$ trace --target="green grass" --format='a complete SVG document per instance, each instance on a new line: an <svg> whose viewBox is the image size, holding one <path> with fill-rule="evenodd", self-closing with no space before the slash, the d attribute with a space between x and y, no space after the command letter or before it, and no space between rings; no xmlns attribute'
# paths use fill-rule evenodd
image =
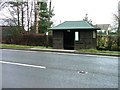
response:
<svg viewBox="0 0 120 90"><path fill-rule="evenodd" d="M90 49L81 49L77 51L82 52L95 53L102 53L115 54L120 54L120 51L114 51L102 50Z"/></svg>
<svg viewBox="0 0 120 90"><path fill-rule="evenodd" d="M0 44L0 48L7 48L20 49L33 48L38 48L43 49L47 47L43 46L33 46L21 45L9 44ZM47 48L52 48L50 47L49 47Z"/></svg>
<svg viewBox="0 0 120 90"><path fill-rule="evenodd" d="M8 44L0 44L0 48L6 48L19 49L27 49L32 48L45 49L52 49L52 47L47 47L47 48L44 46L32 46L22 45ZM102 53L115 54L120 54L120 52L118 51L113 51L103 50L89 49L81 49L77 51L81 52L85 53L83 52L88 53Z"/></svg>
<svg viewBox="0 0 120 90"><path fill-rule="evenodd" d="M52 47L40 46L34 46L31 48L37 48L40 49L38 48L43 49L52 49Z"/></svg>

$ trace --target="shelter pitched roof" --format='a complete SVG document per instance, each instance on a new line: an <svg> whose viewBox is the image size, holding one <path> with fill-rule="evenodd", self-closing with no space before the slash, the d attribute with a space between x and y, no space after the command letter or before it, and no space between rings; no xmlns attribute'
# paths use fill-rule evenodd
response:
<svg viewBox="0 0 120 90"><path fill-rule="evenodd" d="M97 29L95 30L99 29L101 29L94 26L86 21L66 21L52 28L49 29L56 30L65 30L68 29L66 30L71 29Z"/></svg>

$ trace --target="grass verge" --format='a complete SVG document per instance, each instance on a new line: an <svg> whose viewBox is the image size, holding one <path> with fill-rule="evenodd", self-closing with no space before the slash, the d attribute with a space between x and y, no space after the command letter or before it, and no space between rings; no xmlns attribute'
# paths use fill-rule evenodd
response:
<svg viewBox="0 0 120 90"><path fill-rule="evenodd" d="M8 44L0 44L0 48L4 48L17 49L27 49L32 48L45 49L52 49L52 47L47 47L47 48L44 46L32 46L22 45ZM100 53L113 54L120 54L120 51L113 51L103 50L89 49L81 49L79 50L78 51L78 52L87 53Z"/></svg>
<svg viewBox="0 0 120 90"><path fill-rule="evenodd" d="M26 49L31 48L38 48L42 49L47 48L44 46L33 46L21 45L9 44L0 44L0 48L6 48L19 49L24 49L28 48ZM50 47L48 47L48 48L52 48Z"/></svg>
<svg viewBox="0 0 120 90"><path fill-rule="evenodd" d="M79 51L79 52L92 53L102 53L115 54L120 54L120 51L115 51L103 50L90 49L81 49L77 51Z"/></svg>

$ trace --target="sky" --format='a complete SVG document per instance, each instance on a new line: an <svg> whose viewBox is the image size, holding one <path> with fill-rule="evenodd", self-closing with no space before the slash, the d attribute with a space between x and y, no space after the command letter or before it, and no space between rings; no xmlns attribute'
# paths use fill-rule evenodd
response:
<svg viewBox="0 0 120 90"><path fill-rule="evenodd" d="M120 0L52 0L52 6L54 7L54 11L55 15L53 18L53 20L55 25L59 24L60 22L69 21L76 21L83 20L83 19L85 16L85 14L88 14L88 18L92 20L93 22L93 24L113 24L114 18L113 19L113 14L117 14L118 5L118 1Z"/></svg>
<svg viewBox="0 0 120 90"><path fill-rule="evenodd" d="M85 14L88 14L88 18L92 20L93 24L113 24L114 21L113 14L117 14L118 12L117 13L118 5L118 1L120 0L52 0L52 7L54 7L54 12L55 16L52 19L54 23L54 25L60 24L61 23L65 21L76 21L83 20L83 19L85 16ZM7 10L4 10L4 15L7 14L8 16ZM4 18L4 16L2 15L0 15L0 18ZM49 1L51 0L47 0Z"/></svg>

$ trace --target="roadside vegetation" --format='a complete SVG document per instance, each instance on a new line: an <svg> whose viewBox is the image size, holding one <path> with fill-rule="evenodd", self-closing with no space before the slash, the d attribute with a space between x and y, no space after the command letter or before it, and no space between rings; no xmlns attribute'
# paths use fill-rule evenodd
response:
<svg viewBox="0 0 120 90"><path fill-rule="evenodd" d="M0 48L3 49L1 48L14 49L28 49L32 48L43 49L52 49L52 47L40 46L32 46L22 45L8 44L0 44ZM113 54L120 54L120 52L118 51L114 51L104 50L90 49L82 49L78 50L78 52L87 53L100 53Z"/></svg>
<svg viewBox="0 0 120 90"><path fill-rule="evenodd" d="M116 51L120 51L120 36L116 34L117 35L108 35L110 36L102 35L98 35L97 40L97 49L99 50L103 50Z"/></svg>
<svg viewBox="0 0 120 90"><path fill-rule="evenodd" d="M4 48L17 49L27 49L32 48L36 48L40 49L38 48L43 49L48 49L49 48L50 49L52 47L39 46L33 46L21 45L9 44L0 44L0 48Z"/></svg>
<svg viewBox="0 0 120 90"><path fill-rule="evenodd" d="M115 51L103 50L91 49L82 49L78 50L79 52L86 53L105 53L108 54L106 53L111 54L120 54L120 52L119 51Z"/></svg>

